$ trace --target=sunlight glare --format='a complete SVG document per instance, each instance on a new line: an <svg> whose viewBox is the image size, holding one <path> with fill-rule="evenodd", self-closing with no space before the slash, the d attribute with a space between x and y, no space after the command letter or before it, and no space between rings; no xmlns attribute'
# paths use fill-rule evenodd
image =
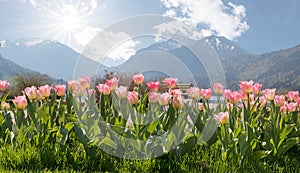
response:
<svg viewBox="0 0 300 173"><path fill-rule="evenodd" d="M74 7L70 6L65 6L64 9L62 9L61 24L62 29L64 29L66 31L75 31L80 28L79 27L80 23L79 22L79 16L78 16Z"/></svg>

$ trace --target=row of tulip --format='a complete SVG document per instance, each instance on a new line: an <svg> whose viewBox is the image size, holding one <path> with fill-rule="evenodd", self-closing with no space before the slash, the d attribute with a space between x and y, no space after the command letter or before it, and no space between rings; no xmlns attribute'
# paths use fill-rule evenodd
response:
<svg viewBox="0 0 300 173"><path fill-rule="evenodd" d="M282 112L292 112L296 111L300 104L299 91L291 91L284 95L275 95L276 88L262 90L262 84L257 83L253 84L253 81L244 81L240 83L241 91L235 91L227 90L219 83L215 83L213 89L216 95L222 94L230 104L236 104L240 101L247 101L247 94L252 93L250 96L251 102L251 107L255 101L255 96L262 94L259 98L259 102L262 107L266 105L267 101L275 101L276 106L279 106ZM149 102L153 103L158 102L162 106L166 106L172 94L178 95L175 100L175 104L178 108L183 105L183 101L182 92L179 90L171 90L176 87L177 78L166 78L163 82L170 88L169 92L159 94L157 92L160 87L159 81L155 82L148 82L146 85L151 92L148 93ZM120 99L127 97L129 101L132 105L138 103L138 94L136 90L128 93L127 87L122 86L118 87L118 81L116 78L112 78L105 83L96 86L99 92L105 95L110 95L111 91L114 91ZM90 95L94 90L90 88L89 77L82 77L76 81L74 80L68 81L68 87L70 91L74 92L76 96L80 97L84 96L84 91L87 90ZM38 99L40 101L50 97L51 88L48 84L44 86L40 86L38 89L34 86L25 88L24 92L30 100ZM211 89L200 89L197 87L192 87L187 90L189 97L197 101L201 97L205 100L209 100L212 95ZM25 95L14 98L14 103L16 108L24 110L27 104ZM57 85L53 87L58 96L64 96L66 92L66 85ZM133 80L136 85L141 85L144 80L144 76L142 74L133 76ZM7 81L0 81L0 91L5 91L9 84ZM9 104L3 103L5 107ZM201 102L199 106L201 110Z"/></svg>
<svg viewBox="0 0 300 173"><path fill-rule="evenodd" d="M276 89L268 89L262 90L262 84L251 81L243 81L239 83L240 91L233 91L224 88L221 83L214 83L213 88L203 89L192 87L186 91L190 99L184 99L182 91L176 88L178 79L172 78L167 78L162 81L170 89L163 93L158 92L160 88L160 82L146 82L146 91L141 91L144 80L143 74L133 75L134 89L130 92L126 86L119 86L117 77L91 88L89 77L84 77L68 81L68 85L57 85L52 87L55 94L51 94L51 87L47 85L38 87L33 86L25 88L22 96L14 97L13 106L6 102L4 95L1 104L3 121L1 129L4 140L9 136L12 144L19 139L18 134L24 136L25 125L32 126L31 131L26 131L27 138L35 139L35 143L44 144L52 139L54 143L58 141L61 145L65 145L71 133L75 133L78 137L80 143L86 145L103 145L115 149L128 149L143 153L149 157L153 157L160 153L173 152L181 154L201 143L200 139L205 135L205 125L213 122L217 122L215 131L210 138L205 141L206 144L220 146L222 151L222 157L225 161L229 155L236 154L243 160L244 157L254 157L259 159L269 156L280 157L293 147L299 147L300 129L300 120L299 116L300 104L299 91L291 91L284 95L276 95ZM209 102L212 95L212 91L218 96L218 102L214 109ZM128 138L137 141L151 140L144 144L140 142L115 142L116 138L120 139ZM6 81L0 81L0 92L5 91L10 84ZM160 142L151 141L154 136L159 136ZM151 155L150 151L154 149L158 152ZM219 97L225 98L223 103ZM98 101L94 98L98 94ZM109 130L112 126L113 132ZM175 126L178 130L173 130ZM204 101L199 102L200 98Z"/></svg>

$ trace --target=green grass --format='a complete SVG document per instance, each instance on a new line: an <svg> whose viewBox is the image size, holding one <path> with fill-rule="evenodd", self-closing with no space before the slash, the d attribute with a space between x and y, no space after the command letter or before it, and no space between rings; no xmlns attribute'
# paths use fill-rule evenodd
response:
<svg viewBox="0 0 300 173"><path fill-rule="evenodd" d="M29 146L25 146L16 150L12 150L11 146L7 146L7 148L2 148L0 154L0 172L299 172L300 168L299 159L300 161L299 147L294 147L284 156L279 159L267 158L257 161L247 157L241 164L236 155L230 155L226 162L222 160L220 150L213 146L207 147L203 146L195 147L192 151L181 156L175 156L171 153L167 154L155 159L145 160L128 160L120 158L117 158L106 153L97 148L91 148L93 155L85 156L85 152L79 151L84 147L62 148L58 151L54 151L48 146L43 149L39 149Z"/></svg>

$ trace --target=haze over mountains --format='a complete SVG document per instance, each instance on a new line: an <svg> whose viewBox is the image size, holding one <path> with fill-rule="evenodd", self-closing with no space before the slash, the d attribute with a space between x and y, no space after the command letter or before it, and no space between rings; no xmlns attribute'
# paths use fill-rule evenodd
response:
<svg viewBox="0 0 300 173"><path fill-rule="evenodd" d="M237 88L238 81L245 80L253 80L264 84L264 88L271 87L275 87L281 89L300 89L300 45L288 49L271 52L260 55L253 54L242 48L234 42L229 40L224 37L210 36L204 40L206 45L211 47L214 51L209 54L218 57L223 67L225 73L227 86L231 88ZM0 49L0 56L8 60L1 59L1 66L6 70L0 70L0 76L13 74L14 69L20 69L20 66L49 75L55 78L67 80L72 79L75 65L80 54L67 46L56 41L36 39L18 39L20 40L10 41L6 40L4 45ZM209 76L206 71L207 69L201 61L197 60L195 53L188 48L172 40L165 41L153 44L146 48L137 51L136 55L132 56L127 62L117 67L112 68L111 70L120 69L126 70L128 68L134 72L134 66L138 67L143 66L144 60L148 58L149 61L151 57L156 61L151 65L160 64L168 60L162 57L178 59L178 68L181 62L190 71L197 80L197 85L201 87L209 87ZM186 72L173 66L173 70L178 71L180 76ZM90 64L98 64L88 59ZM13 65L15 63L18 65Z"/></svg>
<svg viewBox="0 0 300 173"><path fill-rule="evenodd" d="M78 57L81 55L69 47L56 41L52 40L44 40L37 38L32 38L30 39L19 39L14 41L10 41L6 40L1 42L5 44L0 49L0 55L5 58L21 66L50 76L55 78L60 79L68 80L73 78L73 73Z"/></svg>

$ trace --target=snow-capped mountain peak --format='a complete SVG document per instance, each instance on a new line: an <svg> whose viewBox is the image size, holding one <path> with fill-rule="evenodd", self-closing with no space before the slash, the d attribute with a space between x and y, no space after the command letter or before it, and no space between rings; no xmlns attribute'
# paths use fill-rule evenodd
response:
<svg viewBox="0 0 300 173"><path fill-rule="evenodd" d="M0 48L4 48L6 44L6 40L4 40L0 39Z"/></svg>
<svg viewBox="0 0 300 173"><path fill-rule="evenodd" d="M48 40L40 38L20 38L22 39L13 40L12 42L17 46L24 46L28 47L39 46L52 45L50 44L55 45L60 45L61 47L61 43L57 42L59 41L53 40Z"/></svg>
<svg viewBox="0 0 300 173"><path fill-rule="evenodd" d="M0 48L0 55L5 58L23 67L46 74L50 75L52 77L66 79L72 79L73 73L77 59L80 55L68 46L64 45L57 41L51 40L46 40L38 38L23 38L12 41L6 40L0 41L2 48Z"/></svg>
<svg viewBox="0 0 300 173"><path fill-rule="evenodd" d="M244 55L248 55L252 54L250 53L239 46L233 41L226 39L228 38L217 36L208 36L210 37L206 37L205 43L212 47L221 59L224 59L228 57L236 57Z"/></svg>

